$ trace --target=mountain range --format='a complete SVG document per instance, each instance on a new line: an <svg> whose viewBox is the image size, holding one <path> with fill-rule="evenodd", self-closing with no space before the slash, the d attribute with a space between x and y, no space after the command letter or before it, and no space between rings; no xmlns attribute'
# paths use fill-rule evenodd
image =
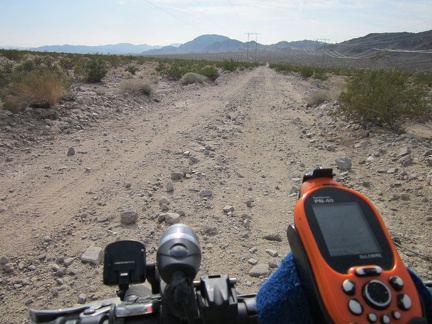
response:
<svg viewBox="0 0 432 324"><path fill-rule="evenodd" d="M147 50L143 55L172 54L181 54L204 53L213 53L236 52L244 52L248 50L253 51L274 51L282 49L299 49L315 47L319 44L324 44L309 40L290 42L283 41L272 45L264 45L254 42L256 41L243 42L219 35L202 35L189 42L188 42L177 47L169 46L158 49Z"/></svg>
<svg viewBox="0 0 432 324"><path fill-rule="evenodd" d="M96 46L76 45L49 45L33 48L28 48L28 50L42 52L76 53L85 54L93 54L97 53L104 54L140 54L146 51L154 49L159 49L163 46L152 46L144 44L138 45L127 43L120 43L118 44L113 44Z"/></svg>
<svg viewBox="0 0 432 324"><path fill-rule="evenodd" d="M327 44L323 42L308 40L288 42L283 41L270 45L259 44L254 41L248 42L243 42L219 35L203 35L183 44L176 44L168 46L152 46L144 44L136 45L125 43L109 45L93 46L67 45L53 45L26 49L28 50L46 52L57 52L91 54L95 53L106 54L131 54L135 55L139 54L144 55L181 54L205 53L243 52L248 51L276 51L292 49L311 49L326 48L342 52L355 53L361 53L373 48L378 49L421 50L432 50L432 30L418 33L399 32L401 33L374 33L337 44Z"/></svg>
<svg viewBox="0 0 432 324"><path fill-rule="evenodd" d="M362 37L349 40L339 44L330 44L326 46L326 49L340 51L338 52L353 53L362 53L368 50L373 49L401 50L410 51L432 51L432 30L418 33L398 32L400 33L372 33Z"/></svg>

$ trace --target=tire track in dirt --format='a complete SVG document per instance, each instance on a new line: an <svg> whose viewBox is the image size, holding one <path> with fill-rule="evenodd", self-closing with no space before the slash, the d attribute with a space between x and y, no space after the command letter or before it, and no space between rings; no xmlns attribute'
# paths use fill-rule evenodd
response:
<svg viewBox="0 0 432 324"><path fill-rule="evenodd" d="M113 199L102 208L117 210L119 205L126 205L128 200L118 187L133 179L151 178L162 173L167 173L166 166L161 165L161 149L180 149L184 144L179 141L178 133L190 131L194 128L202 128L201 121L211 119L210 115L222 109L225 100L238 97L247 83L258 72L252 71L238 78L238 82L202 89L197 101L187 96L178 98L176 102L186 102L185 107L181 108L168 102L168 106L154 105L145 112L140 112L123 120L110 122L105 126L100 124L101 130L91 130L87 133L65 137L61 143L57 142L45 147L33 149L31 164L24 160L18 170L12 171L8 182L4 182L4 188L13 188L15 180L25 184L17 191L7 194L9 207L8 212L2 215L4 225L1 227L4 254L12 254L16 252L15 232L11 227L32 229L27 236L20 235L20 251L30 251L43 235L72 221L82 206L88 205L97 193L107 186L111 186L117 182L109 198ZM67 147L75 147L76 155L72 157L66 157ZM141 173L142 168L151 168L153 175L149 174L147 170ZM217 101L218 96L224 98Z"/></svg>

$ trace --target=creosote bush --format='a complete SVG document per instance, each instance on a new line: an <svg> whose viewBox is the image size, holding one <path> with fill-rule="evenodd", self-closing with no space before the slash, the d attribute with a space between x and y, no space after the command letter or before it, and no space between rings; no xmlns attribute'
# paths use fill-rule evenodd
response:
<svg viewBox="0 0 432 324"><path fill-rule="evenodd" d="M4 108L14 112L20 111L26 108L27 106L43 108L49 108L59 102L65 90L65 88L62 81L56 73L48 71L29 71L14 77L16 78L8 86L4 102Z"/></svg>
<svg viewBox="0 0 432 324"><path fill-rule="evenodd" d="M204 83L207 79L208 78L204 76L193 72L187 72L179 81L179 82L181 85L185 85L198 83L200 84Z"/></svg>
<svg viewBox="0 0 432 324"><path fill-rule="evenodd" d="M238 68L239 64L238 62L233 60L234 59L229 59L231 60L223 60L223 62L219 65L226 71L234 72L237 68Z"/></svg>
<svg viewBox="0 0 432 324"><path fill-rule="evenodd" d="M214 66L205 66L196 73L198 73L208 78L209 80L214 81L219 77L219 73L216 67Z"/></svg>
<svg viewBox="0 0 432 324"><path fill-rule="evenodd" d="M108 71L108 68L106 62L98 55L90 59L90 61L85 64L84 68L85 74L85 78L86 82L92 83L96 83L101 82L101 81L106 75Z"/></svg>
<svg viewBox="0 0 432 324"><path fill-rule="evenodd" d="M343 75L348 76L352 74L352 70L348 68L335 67L324 67L313 65L307 65L291 63L271 63L269 67L273 69L279 73L291 73L289 72L299 73L302 77L306 79L311 78L320 80L324 80L328 79L328 74L339 75Z"/></svg>
<svg viewBox="0 0 432 324"><path fill-rule="evenodd" d="M177 59L173 60L160 60L156 68L156 72L166 78L177 81L181 79L186 73L193 72L204 76L208 78L209 80L214 81L219 77L219 73L217 67L213 65L208 61L192 60L181 60Z"/></svg>
<svg viewBox="0 0 432 324"><path fill-rule="evenodd" d="M372 70L366 69L360 71L352 77L348 84L346 89L341 95L339 101L340 104L335 113L344 117L351 121L355 122L366 128L373 126L385 127L397 132L401 131L404 123L408 120L429 120L432 116L430 102L430 98L428 98L428 89L423 83L419 83L409 74L403 71L393 70Z"/></svg>
<svg viewBox="0 0 432 324"><path fill-rule="evenodd" d="M134 65L128 65L125 69L125 71L129 72L133 75L135 75L138 70L139 72L139 68Z"/></svg>

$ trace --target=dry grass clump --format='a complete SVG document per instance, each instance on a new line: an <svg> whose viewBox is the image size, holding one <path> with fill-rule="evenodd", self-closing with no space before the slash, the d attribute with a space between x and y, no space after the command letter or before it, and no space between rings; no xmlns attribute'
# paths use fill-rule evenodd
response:
<svg viewBox="0 0 432 324"><path fill-rule="evenodd" d="M125 79L127 80L122 80L119 85L119 91L120 93L124 93L138 95L145 95L150 96L153 94L153 90L151 86L147 83L144 81L140 79Z"/></svg>
<svg viewBox="0 0 432 324"><path fill-rule="evenodd" d="M311 107L317 106L327 101L337 100L340 96L342 89L336 88L338 89L324 90L317 90L311 93L308 99L307 100L307 105Z"/></svg>
<svg viewBox="0 0 432 324"><path fill-rule="evenodd" d="M318 88L310 94L306 101L308 106L317 106L327 101L333 101L338 100L341 94L346 86L346 79L345 77L329 74L325 80L317 79L310 79L308 83L312 86Z"/></svg>
<svg viewBox="0 0 432 324"><path fill-rule="evenodd" d="M183 75L179 81L180 84L182 85L195 84L195 83L200 84L204 83L208 78L205 76L193 72L189 72L184 75Z"/></svg>
<svg viewBox="0 0 432 324"><path fill-rule="evenodd" d="M47 108L51 107L59 102L65 90L62 80L56 74L49 71L40 72L38 71L33 71L22 74L9 84L9 85L4 103L4 108L14 112L18 112L24 109L28 106L34 107Z"/></svg>
<svg viewBox="0 0 432 324"><path fill-rule="evenodd" d="M310 106L317 106L321 104L330 99L330 95L328 91L322 90L319 90L312 92L308 99L307 100L307 105Z"/></svg>

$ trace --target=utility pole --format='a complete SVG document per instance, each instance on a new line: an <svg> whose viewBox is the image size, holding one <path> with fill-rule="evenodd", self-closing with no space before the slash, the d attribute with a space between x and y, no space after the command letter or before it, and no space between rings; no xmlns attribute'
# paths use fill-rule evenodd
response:
<svg viewBox="0 0 432 324"><path fill-rule="evenodd" d="M318 39L314 40L316 41L316 54L318 54L319 41L320 42L324 42L326 45L329 41L329 39L324 39L324 38L322 39ZM322 60L321 65L324 65L324 57L325 59L324 51L322 51Z"/></svg>
<svg viewBox="0 0 432 324"><path fill-rule="evenodd" d="M324 42L326 45L329 41L329 39L327 39L321 38L323 39L318 39L314 40L316 41L316 51L318 50L319 42Z"/></svg>
<svg viewBox="0 0 432 324"><path fill-rule="evenodd" d="M255 36L255 62L257 59L257 49L258 41L257 43L258 35L260 34L256 33L246 33L248 38L247 43L247 60L249 60L249 48L250 36Z"/></svg>

